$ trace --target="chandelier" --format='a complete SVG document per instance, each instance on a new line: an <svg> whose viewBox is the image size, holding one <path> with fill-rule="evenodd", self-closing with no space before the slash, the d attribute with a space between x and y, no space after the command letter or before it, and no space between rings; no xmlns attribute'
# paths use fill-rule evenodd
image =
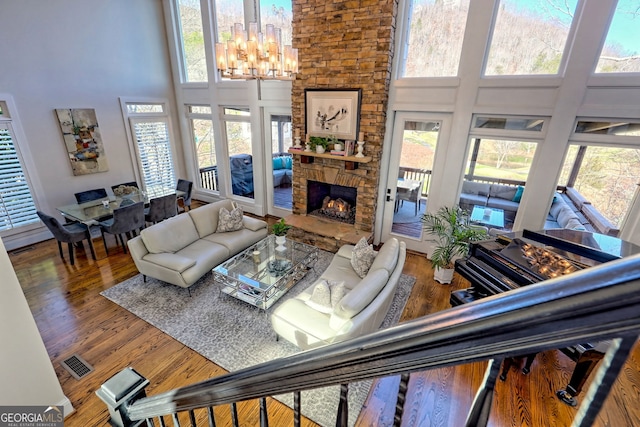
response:
<svg viewBox="0 0 640 427"><path fill-rule="evenodd" d="M223 77L227 78L250 79L254 78L263 79L293 80L298 70L298 50L289 45L282 46L282 32L280 28L276 28L273 24L267 24L264 35L259 31L257 22L250 22L248 35L241 23L236 23L230 28L233 39L223 43L216 43L216 55L217 67Z"/></svg>

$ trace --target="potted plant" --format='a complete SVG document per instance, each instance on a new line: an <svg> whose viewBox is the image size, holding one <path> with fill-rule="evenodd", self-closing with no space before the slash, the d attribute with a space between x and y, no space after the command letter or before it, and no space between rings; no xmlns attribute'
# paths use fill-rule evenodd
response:
<svg viewBox="0 0 640 427"><path fill-rule="evenodd" d="M271 227L272 232L276 237L276 242L279 248L283 247L286 240L285 237L287 233L291 226L285 223L284 218L281 218L279 222L274 223Z"/></svg>
<svg viewBox="0 0 640 427"><path fill-rule="evenodd" d="M323 137L311 136L309 140L310 142L310 146L311 150L315 150L318 153L324 153L326 149L327 149L329 145L329 141L325 138Z"/></svg>
<svg viewBox="0 0 640 427"><path fill-rule="evenodd" d="M431 261L434 268L434 279L442 284L450 283L453 277L454 267L454 258L467 256L469 248L469 242L481 240L487 237L486 229L471 225L470 216L468 212L457 205L453 207L442 207L435 213L425 213L421 219L424 231L435 236L432 240L436 245L431 256Z"/></svg>

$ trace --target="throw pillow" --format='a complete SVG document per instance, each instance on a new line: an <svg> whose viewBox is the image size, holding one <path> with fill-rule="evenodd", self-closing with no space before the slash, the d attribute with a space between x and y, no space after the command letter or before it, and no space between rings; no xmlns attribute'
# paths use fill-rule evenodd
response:
<svg viewBox="0 0 640 427"><path fill-rule="evenodd" d="M311 296L305 303L310 307L320 312L328 314L332 312L331 298L329 284L324 280L322 280L315 285Z"/></svg>
<svg viewBox="0 0 640 427"><path fill-rule="evenodd" d="M516 202L520 202L521 200L524 189L524 187L522 186L518 186L518 187L512 201Z"/></svg>
<svg viewBox="0 0 640 427"><path fill-rule="evenodd" d="M366 276L375 258L375 253L373 249L373 246L368 244L367 240L363 237L355 246L352 252L351 265L355 272L362 278Z"/></svg>
<svg viewBox="0 0 640 427"><path fill-rule="evenodd" d="M346 288L344 282L338 282L322 280L314 286L314 287L311 297L305 301L305 304L318 311L327 314L331 314L335 306L344 296L346 292Z"/></svg>
<svg viewBox="0 0 640 427"><path fill-rule="evenodd" d="M240 230L244 228L243 221L243 212L241 207L235 206L230 213L226 208L222 207L219 212L218 224L216 232L220 233L223 232L228 232Z"/></svg>

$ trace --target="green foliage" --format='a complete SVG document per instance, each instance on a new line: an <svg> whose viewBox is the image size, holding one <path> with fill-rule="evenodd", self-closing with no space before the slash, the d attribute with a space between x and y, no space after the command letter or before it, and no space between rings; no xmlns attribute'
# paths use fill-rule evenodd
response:
<svg viewBox="0 0 640 427"><path fill-rule="evenodd" d="M290 228L291 228L291 226L285 223L284 218L281 218L279 222L273 224L271 227L273 234L277 236L285 236Z"/></svg>
<svg viewBox="0 0 640 427"><path fill-rule="evenodd" d="M310 148L315 151L316 146L322 146L326 149L327 149L330 143L328 139L323 137L312 136L309 138L310 144Z"/></svg>
<svg viewBox="0 0 640 427"><path fill-rule="evenodd" d="M480 228L475 228L470 224L469 213L457 205L453 207L442 207L435 214L427 213L423 215L421 219L424 231L435 236L432 240L437 245L431 257L431 261L434 268L453 268L453 258L457 256L463 256L467 255L469 247L469 242L481 240L487 236L486 231Z"/></svg>

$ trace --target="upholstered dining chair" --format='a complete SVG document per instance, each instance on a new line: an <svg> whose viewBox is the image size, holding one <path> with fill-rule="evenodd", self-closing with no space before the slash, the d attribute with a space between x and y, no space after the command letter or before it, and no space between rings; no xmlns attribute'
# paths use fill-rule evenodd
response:
<svg viewBox="0 0 640 427"><path fill-rule="evenodd" d="M125 255L127 251L123 233L128 239L133 235L137 235L137 230L144 228L145 223L144 202L138 202L129 205L120 207L113 210L113 218L103 221L99 223L106 254L108 255L108 250L105 233L113 234L116 240L116 245L120 241Z"/></svg>
<svg viewBox="0 0 640 427"><path fill-rule="evenodd" d="M94 189L75 193L75 197L78 204L101 199L108 197L106 189L102 188L97 188L99 189Z"/></svg>
<svg viewBox="0 0 640 427"><path fill-rule="evenodd" d="M191 194L193 185L192 181L182 179L178 179L176 189L186 193L180 197L181 202L178 206L180 207L180 204L182 204L182 208L186 211L190 209L191 203Z"/></svg>
<svg viewBox="0 0 640 427"><path fill-rule="evenodd" d="M415 211L414 215L417 215L421 207L421 194L424 183L424 181L419 181L419 185L416 187L409 190L400 191L400 190L397 191L396 200L396 212L399 206L401 206L404 201L409 201L415 203Z"/></svg>
<svg viewBox="0 0 640 427"><path fill-rule="evenodd" d="M75 259L74 248L74 244L81 242L86 239L88 242L91 254L93 259L96 260L96 257L89 229L87 225L80 223L61 224L57 219L37 210L37 214L53 235L57 242L61 258L64 259L62 247L63 242L68 244L68 248L71 265L74 265Z"/></svg>
<svg viewBox="0 0 640 427"><path fill-rule="evenodd" d="M149 207L145 209L145 222L154 224L168 218L175 216L177 213L177 195L175 193L151 199L149 202Z"/></svg>

